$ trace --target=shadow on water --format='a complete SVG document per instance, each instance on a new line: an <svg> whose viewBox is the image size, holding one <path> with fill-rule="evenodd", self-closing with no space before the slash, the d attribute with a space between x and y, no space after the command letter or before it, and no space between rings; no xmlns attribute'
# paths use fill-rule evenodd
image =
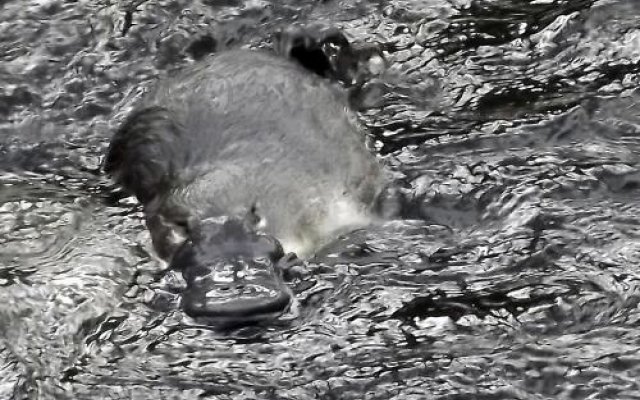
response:
<svg viewBox="0 0 640 400"><path fill-rule="evenodd" d="M640 230L639 226L640 78L640 4L633 0L524 1L452 0L352 2L186 1L6 1L0 1L0 319L0 397L14 399L154 398L277 399L448 399L635 398L639 396L640 360L638 354ZM401 190L415 200L417 220L387 222L342 236L314 257L291 283L298 306L294 314L274 324L222 332L192 323L178 308L180 281L154 258L140 210L131 199L120 197L97 171L111 134L141 92L157 78L217 49L269 46L274 31L293 22L337 25L353 40L380 44L391 67L362 94L361 120Z"/></svg>

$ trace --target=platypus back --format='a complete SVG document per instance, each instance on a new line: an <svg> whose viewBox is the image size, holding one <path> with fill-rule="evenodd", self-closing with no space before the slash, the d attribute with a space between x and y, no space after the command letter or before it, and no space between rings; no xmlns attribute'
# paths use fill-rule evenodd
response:
<svg viewBox="0 0 640 400"><path fill-rule="evenodd" d="M223 215L242 216L252 214L263 229L285 243L285 250L299 250L305 245L313 247L313 241L331 233L330 226L361 224L383 183L378 163L365 147L363 134L356 127L343 95L325 82L289 60L258 51L230 51L216 56L160 83L144 100L114 137L106 161L106 170L124 187L134 193L145 206L147 214L159 214L179 225L187 220ZM339 216L343 221L330 221Z"/></svg>

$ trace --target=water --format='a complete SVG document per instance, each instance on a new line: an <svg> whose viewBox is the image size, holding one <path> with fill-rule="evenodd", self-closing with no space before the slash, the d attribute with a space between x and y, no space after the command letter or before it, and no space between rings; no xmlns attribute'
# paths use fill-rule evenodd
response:
<svg viewBox="0 0 640 400"><path fill-rule="evenodd" d="M444 0L371 2L307 1L116 1L7 0L0 2L0 305L0 398L15 399L471 399L640 399L639 279L640 243L640 134L640 4L634 0ZM353 40L381 43L391 66L362 101L361 120L373 137L381 159L393 173L400 188L419 202L415 220L393 221L340 237L308 265L308 278L291 282L299 305L297 318L264 328L248 328L227 334L194 325L178 310L174 279L153 256L138 206L118 193L97 170L110 136L139 93L159 75L180 67L208 49L213 37L221 48L268 45L273 31L293 20L338 25Z"/></svg>

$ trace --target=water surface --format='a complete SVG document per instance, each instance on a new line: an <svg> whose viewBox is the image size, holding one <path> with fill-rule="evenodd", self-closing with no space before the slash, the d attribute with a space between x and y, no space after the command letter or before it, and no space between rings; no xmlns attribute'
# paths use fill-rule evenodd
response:
<svg viewBox="0 0 640 400"><path fill-rule="evenodd" d="M640 399L639 277L640 243L640 90L640 3L634 0L575 0L277 1L120 1L4 0L0 6L0 398L17 399L547 399ZM213 38L218 48L269 47L273 31L292 22L337 25L353 40L380 44L391 66L364 98L360 117L398 186L416 201L415 220L391 221L340 237L308 264L309 277L292 283L298 306L298 317L265 327L222 333L195 325L177 308L179 283L153 255L139 205L119 194L99 172L100 161L113 131L138 95L156 79L211 51Z"/></svg>

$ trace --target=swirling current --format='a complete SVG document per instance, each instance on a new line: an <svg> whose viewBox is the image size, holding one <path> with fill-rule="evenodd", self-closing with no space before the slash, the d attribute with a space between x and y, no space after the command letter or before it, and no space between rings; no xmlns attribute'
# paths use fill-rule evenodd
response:
<svg viewBox="0 0 640 400"><path fill-rule="evenodd" d="M0 9L0 399L640 399L640 3L636 0L280 0L1 0ZM400 189L419 203L421 218L389 221L340 237L308 262L308 278L291 282L299 309L292 319L264 327L248 327L224 333L191 323L176 305L175 279L154 256L140 208L132 198L123 197L100 172L100 162L113 131L141 92L158 78L216 49L269 46L275 31L294 23L340 27L351 40L379 44L390 66L362 97L358 116Z"/></svg>

